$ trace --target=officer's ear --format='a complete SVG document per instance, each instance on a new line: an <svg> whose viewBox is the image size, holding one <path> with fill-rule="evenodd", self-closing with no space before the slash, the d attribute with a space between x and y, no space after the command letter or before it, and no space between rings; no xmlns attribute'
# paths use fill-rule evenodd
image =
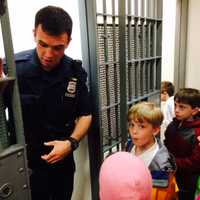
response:
<svg viewBox="0 0 200 200"><path fill-rule="evenodd" d="M36 29L33 29L33 34L35 42L36 40Z"/></svg>
<svg viewBox="0 0 200 200"><path fill-rule="evenodd" d="M68 47L72 39L71 37L72 36L68 37L66 46L65 47L65 48L69 48Z"/></svg>

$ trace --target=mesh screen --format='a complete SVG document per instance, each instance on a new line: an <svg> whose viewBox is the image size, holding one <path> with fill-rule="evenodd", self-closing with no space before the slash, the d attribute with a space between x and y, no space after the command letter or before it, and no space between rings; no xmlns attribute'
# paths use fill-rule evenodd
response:
<svg viewBox="0 0 200 200"><path fill-rule="evenodd" d="M101 117L102 115L101 122L101 127L103 138L103 146L108 149L112 147L116 142L119 143L120 139L120 127L119 123L120 123L119 113L120 93L119 95L120 88L119 65L119 29L117 24L107 24L103 26L102 24L98 24L97 28L98 38L97 44L98 46L98 50L99 72L99 83L101 106L102 110Z"/></svg>
<svg viewBox="0 0 200 200"><path fill-rule="evenodd" d="M100 101L101 107L101 127L103 139L104 152L112 152L113 149L120 148L121 135L120 126L120 84L124 84L120 80L120 70L119 65L120 57L120 53L119 49L123 51L120 47L119 34L119 17L117 14L116 9L120 3L118 0L107 2L106 0L99 2L102 6L98 6L97 23L97 53L98 61ZM160 78L160 73L161 61L155 56L160 55L161 48L157 44L161 39L161 23L159 18L159 24L156 19L145 17L144 15L140 16L141 13L147 13L148 8L144 6L148 4L141 4L139 8L137 3L133 0L128 0L126 5L131 7L132 9L126 8L126 12L128 11L130 15L126 15L124 40L126 48L124 49L125 53L126 65L122 67L126 67L126 94L128 103L133 103L143 99L147 99L150 93L154 93L159 88L158 86ZM146 16L151 16L148 12Z"/></svg>
<svg viewBox="0 0 200 200"><path fill-rule="evenodd" d="M5 115L5 111L3 101L2 96L0 96L0 150L2 150L9 146L9 142L7 133L6 120Z"/></svg>

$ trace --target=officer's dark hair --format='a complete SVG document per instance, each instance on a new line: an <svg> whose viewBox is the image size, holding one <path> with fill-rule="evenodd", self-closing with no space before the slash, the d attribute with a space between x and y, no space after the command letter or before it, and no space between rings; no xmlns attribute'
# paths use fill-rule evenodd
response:
<svg viewBox="0 0 200 200"><path fill-rule="evenodd" d="M69 14L63 9L59 7L53 6L46 6L38 11L36 14L35 19L35 27L36 29L38 25L41 24L42 28L43 31L48 33L48 34L56 36L65 33L67 33L70 38L72 30L72 24L73 26L72 20Z"/></svg>
<svg viewBox="0 0 200 200"><path fill-rule="evenodd" d="M184 88L180 89L175 95L174 98L175 102L181 103L188 104L193 108L198 107L200 108L200 91L198 89L190 88Z"/></svg>

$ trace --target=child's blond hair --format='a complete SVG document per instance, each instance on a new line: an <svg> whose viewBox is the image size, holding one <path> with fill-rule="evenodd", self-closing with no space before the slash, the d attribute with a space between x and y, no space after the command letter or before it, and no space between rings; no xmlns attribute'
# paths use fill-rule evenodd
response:
<svg viewBox="0 0 200 200"><path fill-rule="evenodd" d="M155 105L154 103L150 102L139 102L131 107L128 112L128 121L135 120L133 121L138 121L142 123L145 121L146 121L151 124L152 124L153 127L160 127L161 123L162 125L163 118L163 114L160 108Z"/></svg>

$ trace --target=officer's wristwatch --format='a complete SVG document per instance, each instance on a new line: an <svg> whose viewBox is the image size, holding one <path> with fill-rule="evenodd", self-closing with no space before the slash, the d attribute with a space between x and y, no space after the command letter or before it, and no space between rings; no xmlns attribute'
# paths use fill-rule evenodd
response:
<svg viewBox="0 0 200 200"><path fill-rule="evenodd" d="M67 140L71 143L71 148L73 151L77 149L79 145L79 141L76 139L70 136L70 138L69 136Z"/></svg>

